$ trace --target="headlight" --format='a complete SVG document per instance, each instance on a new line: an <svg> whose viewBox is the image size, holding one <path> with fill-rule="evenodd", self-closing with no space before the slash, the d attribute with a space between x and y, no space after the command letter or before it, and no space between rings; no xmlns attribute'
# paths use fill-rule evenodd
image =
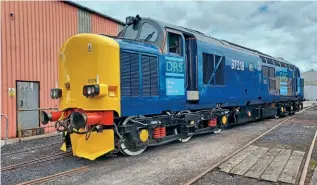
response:
<svg viewBox="0 0 317 185"><path fill-rule="evenodd" d="M98 96L100 92L100 88L99 85L85 85L83 88L83 95L87 97L91 97Z"/></svg>
<svg viewBox="0 0 317 185"><path fill-rule="evenodd" d="M50 93L50 97L53 99L57 99L61 97L62 97L62 90L57 88L53 88L55 89L51 89Z"/></svg>
<svg viewBox="0 0 317 185"><path fill-rule="evenodd" d="M87 94L90 95L92 94L92 87L88 87L87 90Z"/></svg>

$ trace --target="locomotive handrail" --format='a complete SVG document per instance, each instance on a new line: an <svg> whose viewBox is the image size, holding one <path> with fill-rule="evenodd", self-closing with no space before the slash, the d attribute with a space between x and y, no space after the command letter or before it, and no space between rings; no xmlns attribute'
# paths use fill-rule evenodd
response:
<svg viewBox="0 0 317 185"><path fill-rule="evenodd" d="M2 114L0 114L0 116L5 118L6 119L5 132L5 145L7 145L8 135L8 122L9 124L8 117L6 115Z"/></svg>
<svg viewBox="0 0 317 185"><path fill-rule="evenodd" d="M195 74L196 78L195 76L196 86L196 91L198 91L198 75L197 77L198 73L198 55L196 55L196 76Z"/></svg>
<svg viewBox="0 0 317 185"><path fill-rule="evenodd" d="M16 110L20 112L25 111L30 111L43 110L58 110L58 108L56 107L52 107L54 108L41 108L27 109L22 109Z"/></svg>
<svg viewBox="0 0 317 185"><path fill-rule="evenodd" d="M187 71L188 65L187 67L188 58L186 57L188 57L186 53L185 56L185 65L184 63L185 69L184 73L185 75L185 89L189 88L188 87L188 78Z"/></svg>

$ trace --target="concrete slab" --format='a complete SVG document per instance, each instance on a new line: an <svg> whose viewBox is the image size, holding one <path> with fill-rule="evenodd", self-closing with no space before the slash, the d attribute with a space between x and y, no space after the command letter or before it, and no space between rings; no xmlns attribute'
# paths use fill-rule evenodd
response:
<svg viewBox="0 0 317 185"><path fill-rule="evenodd" d="M304 101L303 103L303 107L306 107L311 106L317 104L317 101Z"/></svg>

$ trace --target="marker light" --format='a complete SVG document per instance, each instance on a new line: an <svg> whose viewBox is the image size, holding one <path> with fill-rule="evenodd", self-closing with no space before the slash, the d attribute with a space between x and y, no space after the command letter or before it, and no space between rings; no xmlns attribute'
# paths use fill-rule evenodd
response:
<svg viewBox="0 0 317 185"><path fill-rule="evenodd" d="M55 89L51 89L50 93L50 97L53 99L57 99L61 97L62 97L62 89L54 88Z"/></svg>

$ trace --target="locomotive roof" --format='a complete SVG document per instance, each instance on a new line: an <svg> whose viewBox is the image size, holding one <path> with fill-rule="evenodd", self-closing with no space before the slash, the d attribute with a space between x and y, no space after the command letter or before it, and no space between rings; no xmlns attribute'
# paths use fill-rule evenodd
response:
<svg viewBox="0 0 317 185"><path fill-rule="evenodd" d="M218 45L232 49L241 51L250 54L260 56L284 63L292 66L296 68L297 68L295 65L287 61L280 57L277 58L261 52L256 50L245 47L231 42L225 40L221 40L207 35L199 31L171 24L158 20L151 18L142 18L145 20L156 23L158 25L163 28L169 28L181 31L182 32L191 34L195 36L197 40L198 40Z"/></svg>

